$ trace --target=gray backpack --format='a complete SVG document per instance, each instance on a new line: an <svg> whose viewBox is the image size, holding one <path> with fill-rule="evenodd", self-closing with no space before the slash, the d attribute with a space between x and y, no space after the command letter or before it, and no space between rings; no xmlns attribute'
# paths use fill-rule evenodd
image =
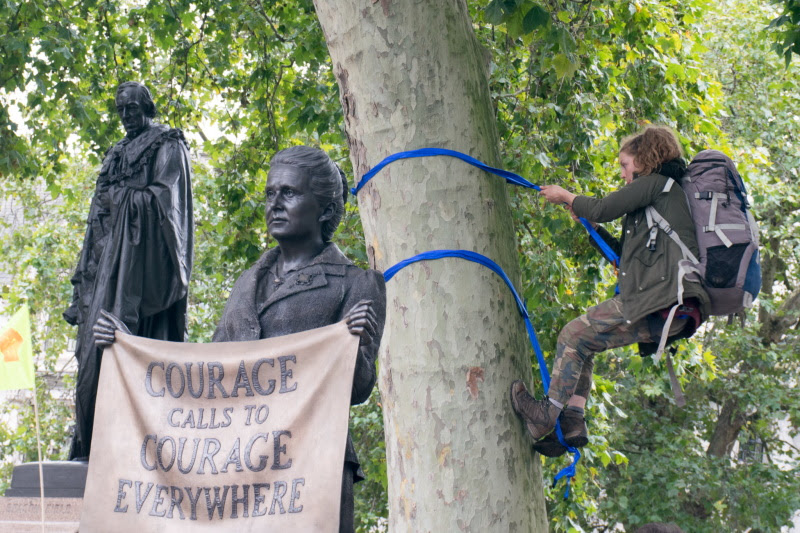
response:
<svg viewBox="0 0 800 533"><path fill-rule="evenodd" d="M728 315L737 313L751 306L761 288L761 272L758 248L759 244L758 227L750 211L745 186L731 159L722 152L714 150L703 150L691 161L680 184L686 195L695 226L700 258L695 258L652 206L647 208L648 222L653 239L660 227L684 250L684 259L688 259L697 270L711 301L710 315ZM671 183L664 189L669 190Z"/></svg>
<svg viewBox="0 0 800 533"><path fill-rule="evenodd" d="M714 150L704 150L695 156L680 183L687 196L695 226L700 253L699 270L711 301L710 315L728 315L737 313L751 306L761 289L761 275L758 227L750 211L745 186L732 160L722 152Z"/></svg>
<svg viewBox="0 0 800 533"><path fill-rule="evenodd" d="M699 259L688 249L662 216L651 205L645 209L650 235L649 243L654 243L660 229L679 245L684 255L678 266L680 279L676 305L670 310L655 357L656 362L664 350L671 323L679 306L683 304L683 291L682 280L687 277L700 279L710 298L710 315L731 315L751 306L760 290L761 280L758 227L750 211L745 186L731 159L719 150L704 150L697 154L689 165L680 183L687 199L695 227L699 251ZM663 190L668 193L674 182L671 178Z"/></svg>

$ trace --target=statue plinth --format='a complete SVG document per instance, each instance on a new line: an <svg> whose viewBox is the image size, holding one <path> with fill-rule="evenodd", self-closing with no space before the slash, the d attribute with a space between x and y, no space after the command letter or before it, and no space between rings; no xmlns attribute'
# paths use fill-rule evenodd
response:
<svg viewBox="0 0 800 533"><path fill-rule="evenodd" d="M40 497L39 470L39 462L25 463L14 468L11 485L6 491L5 496L0 498L0 531L13 531L19 533L40 533L42 529L41 505L45 506L45 514L44 531L51 533L75 533L78 528L83 501L82 497L88 469L88 461L54 461L42 463L45 499L43 503Z"/></svg>
<svg viewBox="0 0 800 533"><path fill-rule="evenodd" d="M88 461L48 461L41 462L44 488L44 497L49 498L82 498L88 469ZM13 471L11 485L6 491L5 497L23 497L36 498L40 497L39 462L31 462L16 466Z"/></svg>

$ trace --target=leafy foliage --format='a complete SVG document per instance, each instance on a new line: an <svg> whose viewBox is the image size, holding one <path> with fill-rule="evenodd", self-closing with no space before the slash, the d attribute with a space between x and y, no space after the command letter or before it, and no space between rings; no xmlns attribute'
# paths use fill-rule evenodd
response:
<svg viewBox="0 0 800 533"><path fill-rule="evenodd" d="M58 393L59 389L73 390L74 374L65 370L58 356L66 350L71 333L70 328L61 318L60 312L71 295L69 279L73 265L66 266L76 260L82 238L65 237L82 230L92 188L87 180L90 169L77 162L58 184L48 190L42 179L25 181L7 180L0 184L0 195L3 199L7 219L0 220L0 240L4 251L0 270L13 278L11 284L0 287L0 297L10 310L17 309L22 302L27 302L31 308L33 344L37 370L37 394L44 458L65 458L68 451L66 424L74 417ZM4 474L0 487L4 489L9 482L13 460L38 461L33 405L27 391L3 405L3 413L18 413L18 427L12 428L0 423L0 448L5 459L2 467Z"/></svg>

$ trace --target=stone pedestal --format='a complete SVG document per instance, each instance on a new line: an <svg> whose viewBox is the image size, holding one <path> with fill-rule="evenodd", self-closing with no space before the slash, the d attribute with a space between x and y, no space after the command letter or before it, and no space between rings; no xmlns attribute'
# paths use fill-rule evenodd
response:
<svg viewBox="0 0 800 533"><path fill-rule="evenodd" d="M79 498L45 498L45 520L43 528L41 520L41 498L12 497L2 497L0 501L0 532L29 533L77 533L83 500Z"/></svg>
<svg viewBox="0 0 800 533"><path fill-rule="evenodd" d="M83 501L83 496L89 462L69 461L49 461L42 463L44 490L45 517L43 526L42 520L38 462L26 463L15 467L13 471L11 485L0 500L0 532L31 533L77 533Z"/></svg>
<svg viewBox="0 0 800 533"><path fill-rule="evenodd" d="M44 487L44 497L49 498L82 498L88 470L88 461L48 461L42 463ZM32 462L16 466L13 471L11 485L5 493L5 497L21 497L36 498L40 497L39 478L39 462Z"/></svg>

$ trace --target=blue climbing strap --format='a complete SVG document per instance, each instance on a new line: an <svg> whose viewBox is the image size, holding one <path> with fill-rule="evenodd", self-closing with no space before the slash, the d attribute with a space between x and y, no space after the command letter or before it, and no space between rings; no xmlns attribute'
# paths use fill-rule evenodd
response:
<svg viewBox="0 0 800 533"><path fill-rule="evenodd" d="M400 152L388 156L380 162L364 175L356 186L350 190L355 195L383 168L389 164L397 160L432 156L447 156L456 158L485 171L496 175L505 178L507 182L528 188L534 189L538 191L540 187L512 172L492 167L470 156L460 152L452 150L437 148L423 148L415 150Z"/></svg>
<svg viewBox="0 0 800 533"><path fill-rule="evenodd" d="M540 191L541 187L532 183L516 173L492 167L466 154L452 150L437 148L422 148L414 150L399 152L386 157L363 176L356 186L350 190L355 195L382 169L389 164L397 160L433 156L447 156L456 158L487 172L503 178L509 183L530 189ZM581 216L580 221L598 246L607 260L616 266L619 266L619 257L614 251L602 238L587 220Z"/></svg>
<svg viewBox="0 0 800 533"><path fill-rule="evenodd" d="M592 238L608 261L613 264L615 268L619 268L620 263L618 254L605 242L589 221L580 216L579 220Z"/></svg>
<svg viewBox="0 0 800 533"><path fill-rule="evenodd" d="M446 257L454 257L476 262L492 270L501 277L513 294L519 311L523 318L530 341L537 358L544 389L549 390L550 378L539 342L524 303L508 278L499 266L490 259L474 252L463 250L438 250L421 253L398 263L385 271L384 277L387 282L401 269L417 261L438 259ZM422 148L414 150L395 153L385 158L365 174L351 192L355 195L384 167L397 160L434 156L445 156L457 158L480 169L503 178L509 183L531 189L540 191L541 187L534 184L515 173L492 167L466 154L452 150L437 148ZM569 496L571 479L575 476L577 463L581 456L580 451L566 444L559 422L557 421L555 431L560 443L574 454L572 463L554 477L553 486L561 479L566 477L565 499ZM579 220L608 261L618 268L620 257L602 238L592 225L584 218L580 216Z"/></svg>
<svg viewBox="0 0 800 533"><path fill-rule="evenodd" d="M505 273L500 266L490 259L478 253L466 250L435 250L418 254L402 261L387 269L384 273L384 278L387 283L398 271L415 262L426 260L433 260L450 257L460 258L480 264L488 268L500 276L513 295L519 312L524 321L529 338L537 359L544 390L549 390L550 377L537 336L530 320L530 316L522 299ZM573 460L571 464L560 471L554 478L553 486L562 478L567 477L565 494L565 498L569 497L570 481L575 475L577 463L582 455L577 448L567 445L558 421L555 429L559 442L573 454Z"/></svg>

